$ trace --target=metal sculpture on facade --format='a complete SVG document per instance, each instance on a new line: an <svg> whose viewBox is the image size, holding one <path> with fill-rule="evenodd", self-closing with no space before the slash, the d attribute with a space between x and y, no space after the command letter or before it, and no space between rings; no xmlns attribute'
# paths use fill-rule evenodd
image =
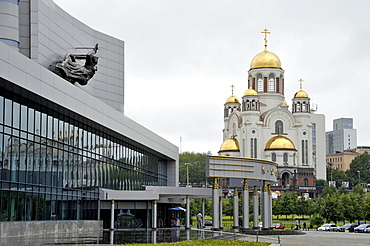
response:
<svg viewBox="0 0 370 246"><path fill-rule="evenodd" d="M81 54L67 54L62 61L54 61L50 68L54 72L63 78L72 83L78 82L81 85L86 85L88 82L94 75L97 70L98 57L96 55L98 49L98 44L96 44L94 48L89 52L85 55ZM77 60L85 60L84 64L77 62Z"/></svg>

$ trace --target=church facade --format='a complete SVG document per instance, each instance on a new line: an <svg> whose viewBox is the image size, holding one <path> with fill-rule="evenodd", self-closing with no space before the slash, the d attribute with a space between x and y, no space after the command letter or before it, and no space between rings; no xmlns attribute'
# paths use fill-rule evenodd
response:
<svg viewBox="0 0 370 246"><path fill-rule="evenodd" d="M316 113L311 107L311 98L302 88L302 79L300 88L293 96L291 108L286 104L284 91L285 85L284 74L279 57L267 49L266 28L265 31L265 48L252 59L248 75L248 84L245 92L240 99L235 96L233 92L224 105L224 116L223 143L220 148L219 155L254 158L269 160L278 163L278 183L273 185L272 190L291 191L297 191L302 195L315 197L316 189L316 179L326 179L325 158L325 115Z"/></svg>

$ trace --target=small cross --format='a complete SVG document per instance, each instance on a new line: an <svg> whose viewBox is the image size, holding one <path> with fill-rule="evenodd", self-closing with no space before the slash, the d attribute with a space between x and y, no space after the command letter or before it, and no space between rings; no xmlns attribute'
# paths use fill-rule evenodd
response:
<svg viewBox="0 0 370 246"><path fill-rule="evenodd" d="M264 39L265 43L265 47L267 47L267 42L268 42L267 38L267 34L271 34L271 31L270 33L266 27L261 33L264 33L265 35Z"/></svg>
<svg viewBox="0 0 370 246"><path fill-rule="evenodd" d="M232 94L233 94L233 90L235 86L233 85L231 85L232 90Z"/></svg>
<svg viewBox="0 0 370 246"><path fill-rule="evenodd" d="M301 79L297 80L300 82L300 89L302 89L302 82L305 81Z"/></svg>

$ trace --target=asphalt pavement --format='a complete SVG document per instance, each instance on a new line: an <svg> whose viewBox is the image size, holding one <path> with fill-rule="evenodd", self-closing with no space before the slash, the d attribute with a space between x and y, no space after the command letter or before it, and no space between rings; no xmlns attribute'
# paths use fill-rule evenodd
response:
<svg viewBox="0 0 370 246"><path fill-rule="evenodd" d="M305 246L364 246L370 246L370 233L359 233L337 232L332 232L318 231L312 230L310 231L304 231L305 234L301 235L279 235L259 236L257 241L263 242L267 242L271 243L271 246L290 246L294 245ZM256 236L250 236L243 238L243 240L250 241L256 241Z"/></svg>

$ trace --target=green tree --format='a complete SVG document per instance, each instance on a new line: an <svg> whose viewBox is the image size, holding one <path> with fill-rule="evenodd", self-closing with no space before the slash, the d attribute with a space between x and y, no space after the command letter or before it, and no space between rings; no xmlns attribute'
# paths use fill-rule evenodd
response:
<svg viewBox="0 0 370 246"><path fill-rule="evenodd" d="M190 206L191 216L197 216L195 215L199 212L202 212L202 199L192 199L190 203ZM212 215L212 203L211 199L205 199L205 214L203 215ZM184 206L186 206L185 203Z"/></svg>
<svg viewBox="0 0 370 246"><path fill-rule="evenodd" d="M333 221L334 223L338 223L336 222L344 219L343 206L339 202L339 194L340 193L336 192L334 194L328 195L325 196L320 199L319 200L319 215L326 219L327 222Z"/></svg>
<svg viewBox="0 0 370 246"><path fill-rule="evenodd" d="M205 174L206 155L210 155L210 152L206 153L205 153L184 152L179 155L179 182L185 184L187 181L187 171L188 169L189 181L190 184L194 183L199 184L205 184L210 182L210 179L206 179ZM184 164L187 163L187 165Z"/></svg>
<svg viewBox="0 0 370 246"><path fill-rule="evenodd" d="M289 215L295 213L296 206L297 194L294 192L287 192L277 199L278 206L280 206L281 215L285 215L287 219L287 215Z"/></svg>
<svg viewBox="0 0 370 246"><path fill-rule="evenodd" d="M348 180L354 184L363 183L370 183L370 155L365 151L364 153L358 156L353 159L350 165L350 169L347 170L346 173Z"/></svg>
<svg viewBox="0 0 370 246"><path fill-rule="evenodd" d="M343 213L344 219L350 221L351 223L355 221L356 217L355 215L356 213L355 209L356 211L355 205L352 199L350 194L348 194L342 193L341 195L340 193L339 202L342 204L343 208Z"/></svg>

